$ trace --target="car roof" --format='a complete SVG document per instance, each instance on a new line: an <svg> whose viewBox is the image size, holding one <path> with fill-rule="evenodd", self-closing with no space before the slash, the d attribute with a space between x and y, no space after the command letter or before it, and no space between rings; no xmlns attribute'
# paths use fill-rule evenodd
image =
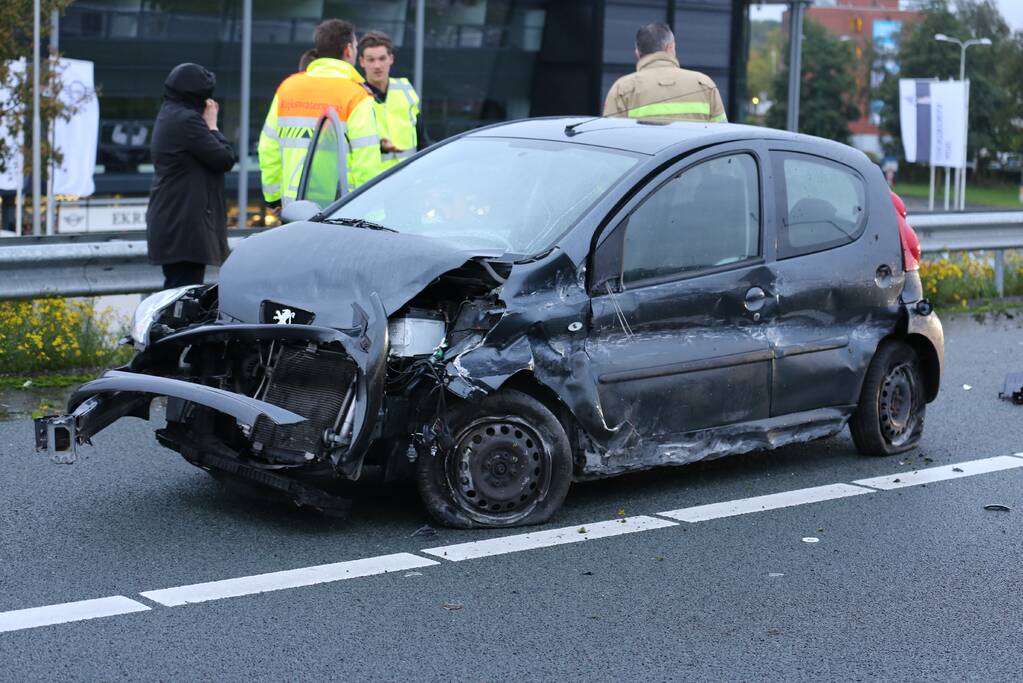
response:
<svg viewBox="0 0 1023 683"><path fill-rule="evenodd" d="M749 139L811 142L848 149L843 145L819 138L763 127L727 123L683 122L660 123L627 118L577 117L551 117L517 120L486 127L469 133L467 137L507 137L570 142L654 155L668 148L687 143L694 147L728 141ZM575 125L574 129L566 133L566 127Z"/></svg>

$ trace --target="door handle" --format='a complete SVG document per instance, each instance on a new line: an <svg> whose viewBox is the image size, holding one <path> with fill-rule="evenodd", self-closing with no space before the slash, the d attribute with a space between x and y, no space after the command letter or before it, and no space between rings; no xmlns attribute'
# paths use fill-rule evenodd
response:
<svg viewBox="0 0 1023 683"><path fill-rule="evenodd" d="M752 312L760 310L764 305L767 299L767 295L763 289L759 287L751 287L746 293L744 299L744 305L747 310Z"/></svg>

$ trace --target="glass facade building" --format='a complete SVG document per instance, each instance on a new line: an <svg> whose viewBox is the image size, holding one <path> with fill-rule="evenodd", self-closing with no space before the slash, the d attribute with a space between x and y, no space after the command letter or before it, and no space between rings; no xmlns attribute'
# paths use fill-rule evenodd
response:
<svg viewBox="0 0 1023 683"><path fill-rule="evenodd" d="M647 22L665 21L674 27L682 66L703 71L717 80L731 120L739 114L738 94L744 91L746 0L425 0L423 119L427 141L436 141L465 130L508 119L543 115L599 114L606 91L617 77L634 70L633 40L637 27ZM221 128L230 139L238 141L242 0L81 0L70 6L60 24L60 49L66 56L94 61L100 100L101 124L96 194L146 194L151 178L149 146L152 123L161 101L163 79L178 62L196 62L214 71L219 81L215 97L221 104ZM372 28L390 34L397 48L393 75L413 77L416 0L253 0L250 155L255 157L255 143L275 89L282 79L298 70L299 56L311 46L313 29L322 19L335 17L354 21L359 34ZM248 179L257 198L258 169Z"/></svg>

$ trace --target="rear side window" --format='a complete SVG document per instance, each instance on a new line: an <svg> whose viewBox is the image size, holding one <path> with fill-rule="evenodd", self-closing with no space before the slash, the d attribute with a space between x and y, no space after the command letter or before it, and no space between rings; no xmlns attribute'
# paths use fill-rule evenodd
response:
<svg viewBox="0 0 1023 683"><path fill-rule="evenodd" d="M784 258L808 254L852 243L859 236L865 223L865 185L861 177L850 168L821 158L803 154L775 152L778 175L784 178L785 201L778 204L781 212L778 246L778 258Z"/></svg>

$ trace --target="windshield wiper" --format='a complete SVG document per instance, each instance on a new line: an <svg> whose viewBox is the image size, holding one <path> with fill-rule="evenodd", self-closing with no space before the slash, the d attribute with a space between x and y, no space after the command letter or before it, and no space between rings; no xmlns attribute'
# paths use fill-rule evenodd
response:
<svg viewBox="0 0 1023 683"><path fill-rule="evenodd" d="M324 218L320 222L325 223L339 225L376 230L386 231L398 233L399 231L381 224L363 219L342 217L340 218Z"/></svg>

